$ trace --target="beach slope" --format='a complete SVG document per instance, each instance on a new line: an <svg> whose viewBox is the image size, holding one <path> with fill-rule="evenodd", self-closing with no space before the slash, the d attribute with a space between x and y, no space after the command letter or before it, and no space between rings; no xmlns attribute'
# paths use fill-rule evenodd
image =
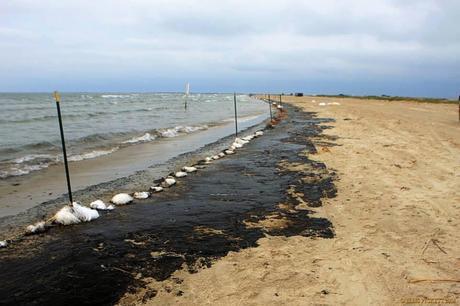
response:
<svg viewBox="0 0 460 306"><path fill-rule="evenodd" d="M176 275L182 282L155 283L158 293L150 304L240 304L251 305L274 304L311 305L394 305L418 302L454 303L460 299L460 235L459 231L460 209L460 125L457 120L457 105L445 104L309 97L282 97L306 112L315 112L318 118L334 118L336 122L327 122L324 131L312 138L317 152L308 154L308 158L324 163L328 169L337 170L337 196L323 199L323 207L312 208L317 216L323 216L332 222L336 236L332 239L319 239L298 236L288 237L267 236L258 241L259 246L231 253L209 268L192 275L179 270ZM168 288L179 288L185 295L178 297L168 293ZM301 170L303 166L299 164L292 169Z"/></svg>

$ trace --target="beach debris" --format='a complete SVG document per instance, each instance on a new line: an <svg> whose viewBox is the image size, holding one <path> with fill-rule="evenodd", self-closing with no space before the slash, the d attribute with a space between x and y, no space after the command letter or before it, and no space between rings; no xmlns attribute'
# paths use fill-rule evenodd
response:
<svg viewBox="0 0 460 306"><path fill-rule="evenodd" d="M63 225L67 225L76 224L82 222L87 222L98 218L99 214L97 210L84 206L77 202L73 202L71 206L67 205L62 208L55 214L53 218L55 223Z"/></svg>
<svg viewBox="0 0 460 306"><path fill-rule="evenodd" d="M171 176L169 176L163 180L161 184L162 187L164 188L168 188L173 185L176 184L176 180Z"/></svg>
<svg viewBox="0 0 460 306"><path fill-rule="evenodd" d="M32 225L27 226L26 229L26 234L29 235L40 233L45 231L46 229L45 225L46 225L45 221L39 221Z"/></svg>
<svg viewBox="0 0 460 306"><path fill-rule="evenodd" d="M253 135L249 135L244 137L243 136L242 140L246 141L250 141L256 136Z"/></svg>
<svg viewBox="0 0 460 306"><path fill-rule="evenodd" d="M221 158L225 156L225 153L221 152L217 155Z"/></svg>
<svg viewBox="0 0 460 306"><path fill-rule="evenodd" d="M54 216L54 221L59 224L64 225L68 225L80 223L80 219L76 216L74 215L73 210L71 206L66 205L57 212Z"/></svg>
<svg viewBox="0 0 460 306"><path fill-rule="evenodd" d="M235 145L235 143L237 144L244 145L248 143L249 141L244 140L240 138L235 138L234 143Z"/></svg>
<svg viewBox="0 0 460 306"><path fill-rule="evenodd" d="M201 164L196 164L192 166L195 167L197 169L204 169L207 167L205 165Z"/></svg>
<svg viewBox="0 0 460 306"><path fill-rule="evenodd" d="M276 102L272 102L272 105L277 105L277 103Z"/></svg>
<svg viewBox="0 0 460 306"><path fill-rule="evenodd" d="M6 240L2 240L4 241L0 241L0 248L4 248L8 246L8 244Z"/></svg>
<svg viewBox="0 0 460 306"><path fill-rule="evenodd" d="M113 210L114 208L114 206L112 205L108 205L108 206L101 200L98 200L91 202L90 205L91 208L99 210Z"/></svg>
<svg viewBox="0 0 460 306"><path fill-rule="evenodd" d="M322 106L326 106L326 103L325 102L321 102L317 105Z"/></svg>
<svg viewBox="0 0 460 306"><path fill-rule="evenodd" d="M233 143L232 143L231 147L234 151L234 149L238 149L243 147L243 144L235 142Z"/></svg>
<svg viewBox="0 0 460 306"><path fill-rule="evenodd" d="M134 192L133 197L137 199L145 199L149 197L150 195L150 193L148 192L142 191L144 192Z"/></svg>
<svg viewBox="0 0 460 306"><path fill-rule="evenodd" d="M131 203L133 201L133 197L126 193L119 193L112 197L111 202L114 204L119 205L123 205Z"/></svg>
<svg viewBox="0 0 460 306"><path fill-rule="evenodd" d="M197 171L197 168L193 166L185 166L181 169L184 171L188 173L195 172Z"/></svg>
<svg viewBox="0 0 460 306"><path fill-rule="evenodd" d="M205 165L210 164L210 161L208 161L205 159L197 161L197 163L192 166L195 167L198 169L206 168L205 167ZM212 158L211 159L212 161Z"/></svg>
<svg viewBox="0 0 460 306"><path fill-rule="evenodd" d="M277 105L277 109L283 109L283 106L281 105Z"/></svg>
<svg viewBox="0 0 460 306"><path fill-rule="evenodd" d="M229 150L225 150L224 153L228 155L234 154L235 153L234 150L228 149Z"/></svg>
<svg viewBox="0 0 460 306"><path fill-rule="evenodd" d="M99 214L97 210L84 206L77 202L73 202L72 205L73 215L77 217L80 221L87 222L91 221L95 219L99 218Z"/></svg>
<svg viewBox="0 0 460 306"><path fill-rule="evenodd" d="M175 177L178 178L184 177L187 176L187 173L182 171L179 171L175 173Z"/></svg>
<svg viewBox="0 0 460 306"><path fill-rule="evenodd" d="M152 186L151 185L150 190L155 193L163 191L163 187L159 186Z"/></svg>
<svg viewBox="0 0 460 306"><path fill-rule="evenodd" d="M336 102L330 102L326 104L330 105L342 105L340 103Z"/></svg>
<svg viewBox="0 0 460 306"><path fill-rule="evenodd" d="M264 134L264 132L262 131L256 131L254 135L256 137L263 136Z"/></svg>

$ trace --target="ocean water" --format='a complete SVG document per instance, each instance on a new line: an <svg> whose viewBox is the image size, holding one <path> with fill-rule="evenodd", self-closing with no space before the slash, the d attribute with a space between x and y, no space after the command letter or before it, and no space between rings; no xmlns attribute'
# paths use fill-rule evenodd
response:
<svg viewBox="0 0 460 306"><path fill-rule="evenodd" d="M62 95L61 107L69 161L74 162L110 154L124 147L157 140L163 137L185 136L213 126L232 122L234 114L232 94L192 94L186 98L183 94L163 93L128 93L124 94L102 93L70 93ZM51 94L39 93L30 94L2 93L0 97L0 179L28 174L62 162L62 156L56 106ZM267 112L267 106L262 102L245 95L237 95L238 118L247 118ZM184 108L186 100L188 107Z"/></svg>

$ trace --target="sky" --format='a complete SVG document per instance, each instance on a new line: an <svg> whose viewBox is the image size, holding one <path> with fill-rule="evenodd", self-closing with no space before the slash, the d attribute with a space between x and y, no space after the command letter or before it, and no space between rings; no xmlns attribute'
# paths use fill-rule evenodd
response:
<svg viewBox="0 0 460 306"><path fill-rule="evenodd" d="M55 0L11 0L0 2L0 92L45 92L57 89L61 91L128 92L184 91L185 83L190 82L192 92L301 92L313 94L332 94L424 96L455 98L460 94L460 1L456 0L278 0L250 1L204 0L200 1L162 0Z"/></svg>

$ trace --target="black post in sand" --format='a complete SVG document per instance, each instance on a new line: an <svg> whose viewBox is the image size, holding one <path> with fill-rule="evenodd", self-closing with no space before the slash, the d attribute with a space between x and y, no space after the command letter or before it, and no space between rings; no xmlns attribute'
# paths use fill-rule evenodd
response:
<svg viewBox="0 0 460 306"><path fill-rule="evenodd" d="M268 102L270 103L271 102L270 99L270 94L268 94Z"/></svg>
<svg viewBox="0 0 460 306"><path fill-rule="evenodd" d="M268 102L270 114L270 116L271 122L273 120L272 111L272 107L270 102Z"/></svg>
<svg viewBox="0 0 460 306"><path fill-rule="evenodd" d="M235 137L238 137L238 131L237 114L237 108L236 97L236 93L234 93L234 104L235 120Z"/></svg>
<svg viewBox="0 0 460 306"><path fill-rule="evenodd" d="M62 146L64 161L66 175L68 191L69 199L71 205L73 202L71 187L69 170L66 152L64 133L61 115L60 106L60 102L61 98L59 93L56 90L53 94L54 98L55 98L58 116Z"/></svg>
<svg viewBox="0 0 460 306"><path fill-rule="evenodd" d="M280 93L279 98L279 103L281 106L282 100L282 96Z"/></svg>

